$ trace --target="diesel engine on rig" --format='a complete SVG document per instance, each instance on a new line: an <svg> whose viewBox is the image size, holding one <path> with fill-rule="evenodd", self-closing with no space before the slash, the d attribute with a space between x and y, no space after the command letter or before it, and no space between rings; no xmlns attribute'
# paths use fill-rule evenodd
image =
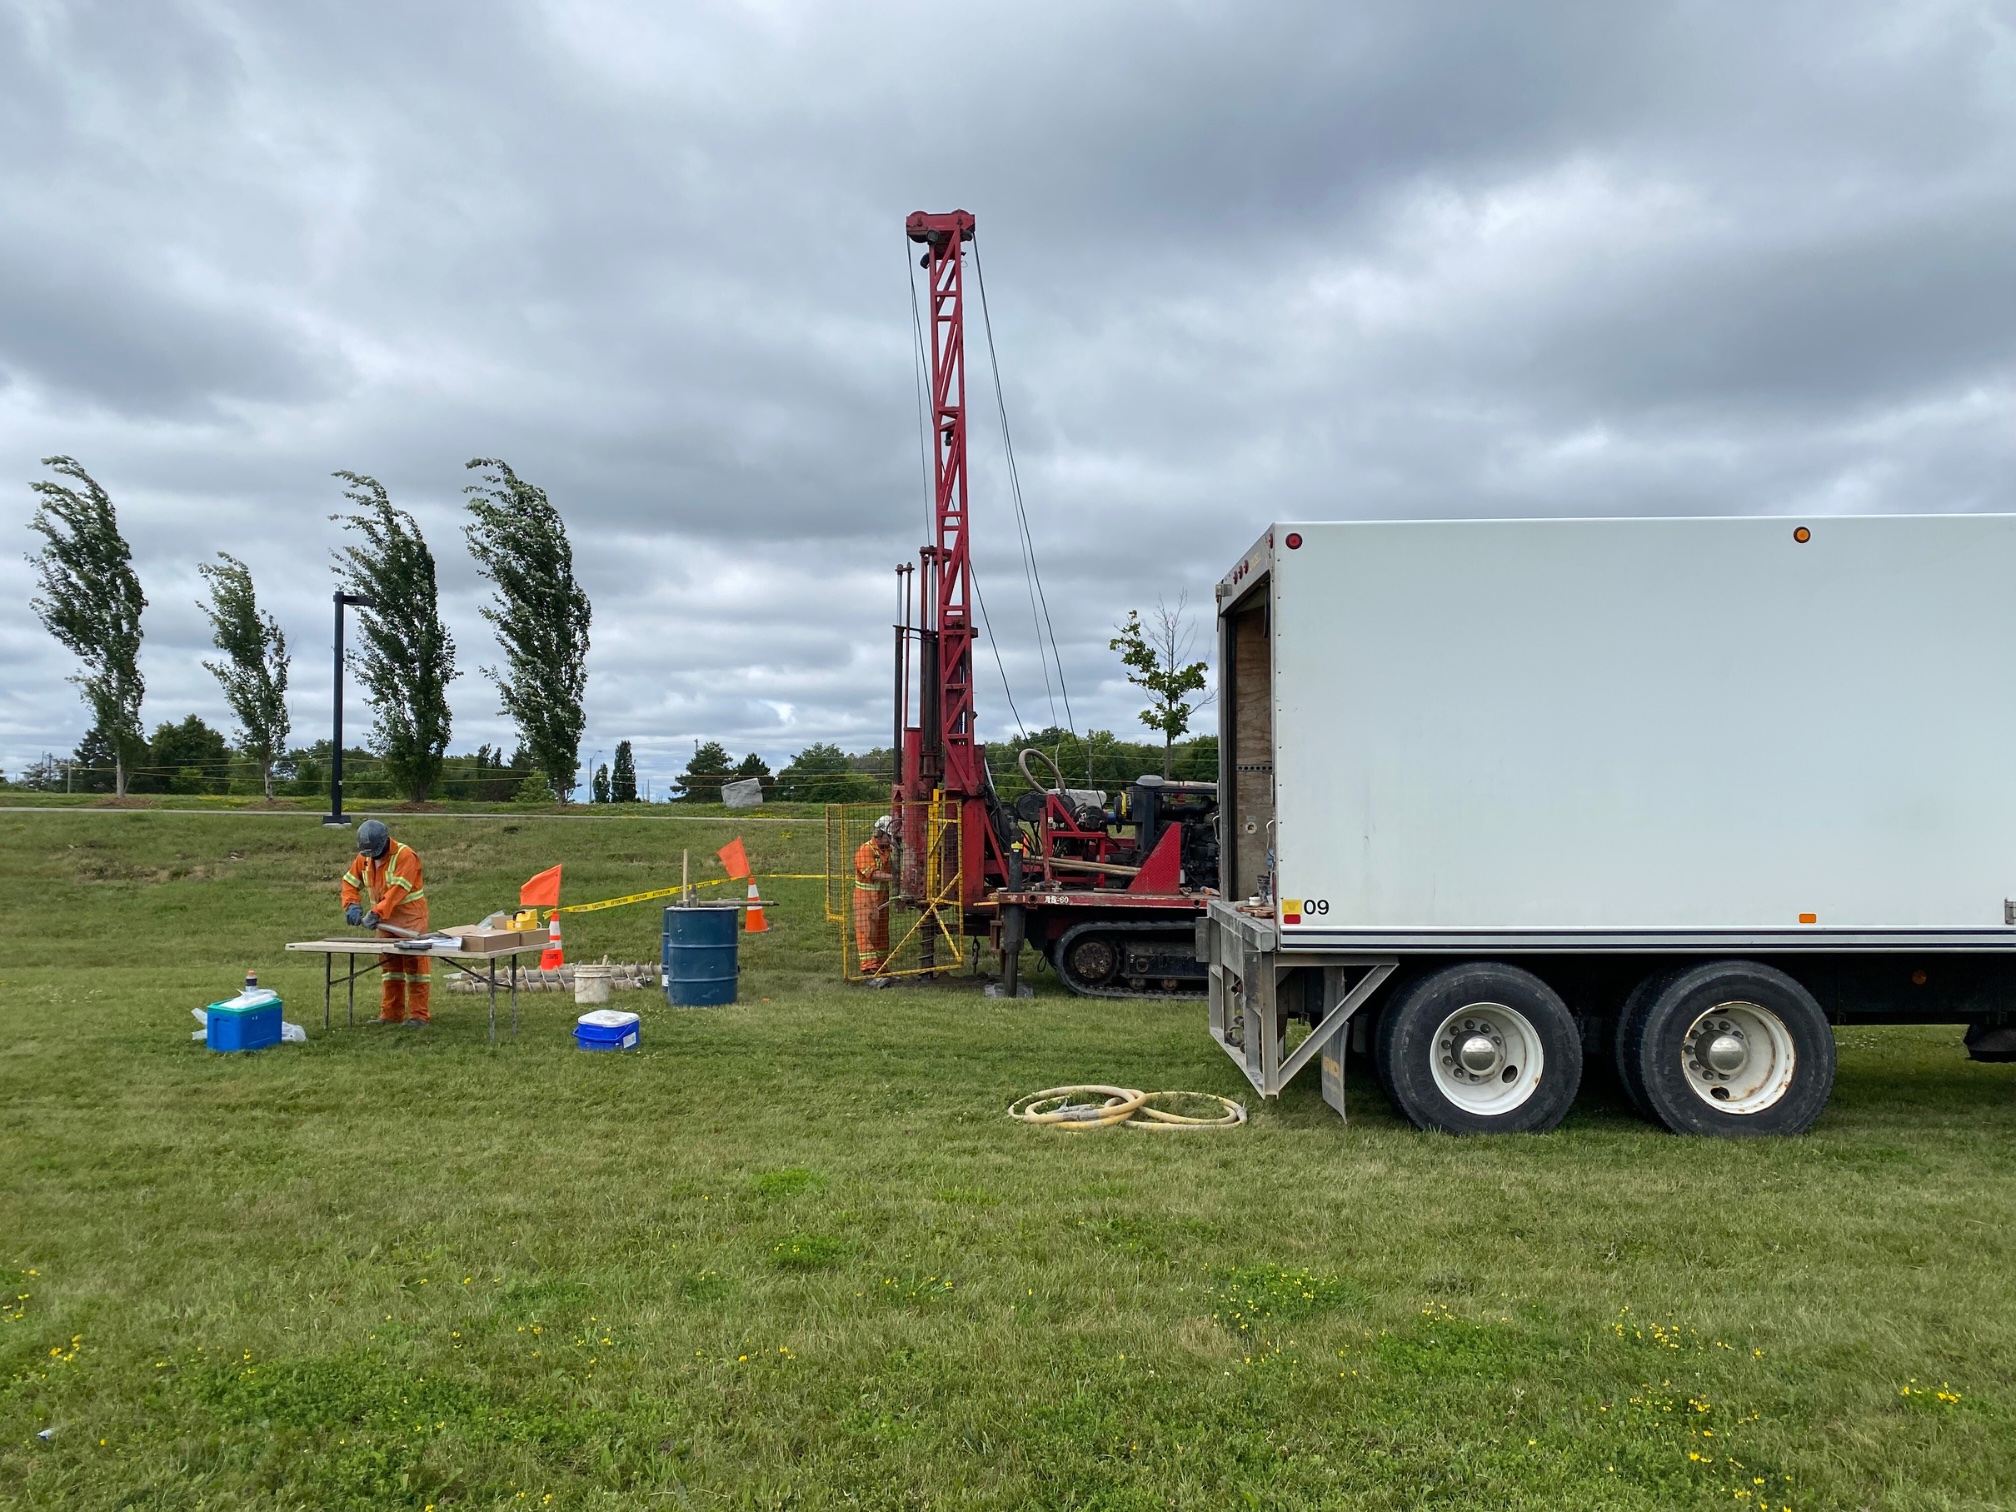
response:
<svg viewBox="0 0 2016 1512"><path fill-rule="evenodd" d="M1136 827L1135 854L1143 859L1152 854L1163 834L1171 827L1181 828L1182 887L1194 890L1217 890L1219 877L1218 803L1215 782L1177 782L1153 775L1145 775L1119 794L1110 812L1114 825Z"/></svg>
<svg viewBox="0 0 2016 1512"><path fill-rule="evenodd" d="M1180 874L1169 879L1173 887L1189 893L1217 889L1219 872L1218 808L1215 783L1170 780L1146 774L1114 796L1100 790L1069 788L1047 753L1030 748L1022 752L1017 764L1032 787L1015 800L1005 840L1021 843L1033 871L1047 861L1082 886L1122 886L1148 864L1171 830L1181 831L1177 843ZM1031 768L1032 762L1049 768L1049 786Z"/></svg>

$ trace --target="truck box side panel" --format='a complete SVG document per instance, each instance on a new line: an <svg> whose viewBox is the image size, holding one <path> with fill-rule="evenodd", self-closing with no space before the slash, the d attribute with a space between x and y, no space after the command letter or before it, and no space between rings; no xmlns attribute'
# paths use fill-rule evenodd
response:
<svg viewBox="0 0 2016 1512"><path fill-rule="evenodd" d="M1814 519L1802 545L1789 518L1277 525L1303 539L1274 558L1275 788L1280 897L1309 901L1284 940L1362 931L1777 931L2002 930L2004 898L2016 897L2016 518L1952 517Z"/></svg>

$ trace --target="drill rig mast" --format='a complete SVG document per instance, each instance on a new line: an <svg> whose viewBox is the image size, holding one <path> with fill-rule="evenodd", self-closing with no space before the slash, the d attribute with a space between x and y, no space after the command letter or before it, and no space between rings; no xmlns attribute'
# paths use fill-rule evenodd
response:
<svg viewBox="0 0 2016 1512"><path fill-rule="evenodd" d="M976 230L970 212L910 214L905 229L927 275L930 408L933 462L933 540L918 553L918 623L909 623L908 565L899 568L905 622L896 627L895 749L898 762L892 794L899 850L895 902L928 912L941 896L941 833L956 834L959 914L968 933L986 933L1002 954L1004 981L1012 994L1024 935L1075 993L1116 997L1195 995L1205 983L1193 949L1193 922L1217 887L1216 785L1140 778L1108 809L1106 793L1066 787L1062 772L1040 751L1022 751L1018 765L1031 786L1010 808L998 796L977 731L969 524L964 253ZM921 933L924 970L934 967L932 931ZM912 666L916 667L916 723L910 723ZM1049 765L1047 779L1031 771L1032 758Z"/></svg>

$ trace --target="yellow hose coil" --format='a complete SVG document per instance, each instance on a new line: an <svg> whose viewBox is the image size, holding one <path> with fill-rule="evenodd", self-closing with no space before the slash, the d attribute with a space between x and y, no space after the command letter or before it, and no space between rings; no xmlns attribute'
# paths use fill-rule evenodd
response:
<svg viewBox="0 0 2016 1512"><path fill-rule="evenodd" d="M1152 1092L1100 1084L1080 1084L1047 1089L1018 1098L1007 1110L1010 1117L1021 1122L1068 1131L1080 1131L1120 1126L1151 1131L1230 1129L1246 1123L1247 1113L1244 1105L1215 1094L1176 1091ZM1222 1111L1211 1117L1197 1117L1155 1106L1159 1102L1173 1099L1192 1099L1217 1106Z"/></svg>

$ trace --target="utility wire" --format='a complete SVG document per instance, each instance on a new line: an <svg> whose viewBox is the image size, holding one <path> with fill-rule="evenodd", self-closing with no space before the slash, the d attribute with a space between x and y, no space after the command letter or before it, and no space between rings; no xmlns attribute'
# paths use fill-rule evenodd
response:
<svg viewBox="0 0 2016 1512"><path fill-rule="evenodd" d="M1076 738L1075 719L1071 709L1060 650L1049 611L1034 548L1013 448L987 298L978 237L973 242L975 267L981 296L983 318L1012 495L1018 521L1026 566L1033 590L1032 616L1040 608L1042 629L1049 637L1051 657L1056 663L1058 693L1063 701L1067 728ZM1039 632L1038 649L1041 656L1041 636ZM1047 688L1049 680L1046 666L1045 675Z"/></svg>

